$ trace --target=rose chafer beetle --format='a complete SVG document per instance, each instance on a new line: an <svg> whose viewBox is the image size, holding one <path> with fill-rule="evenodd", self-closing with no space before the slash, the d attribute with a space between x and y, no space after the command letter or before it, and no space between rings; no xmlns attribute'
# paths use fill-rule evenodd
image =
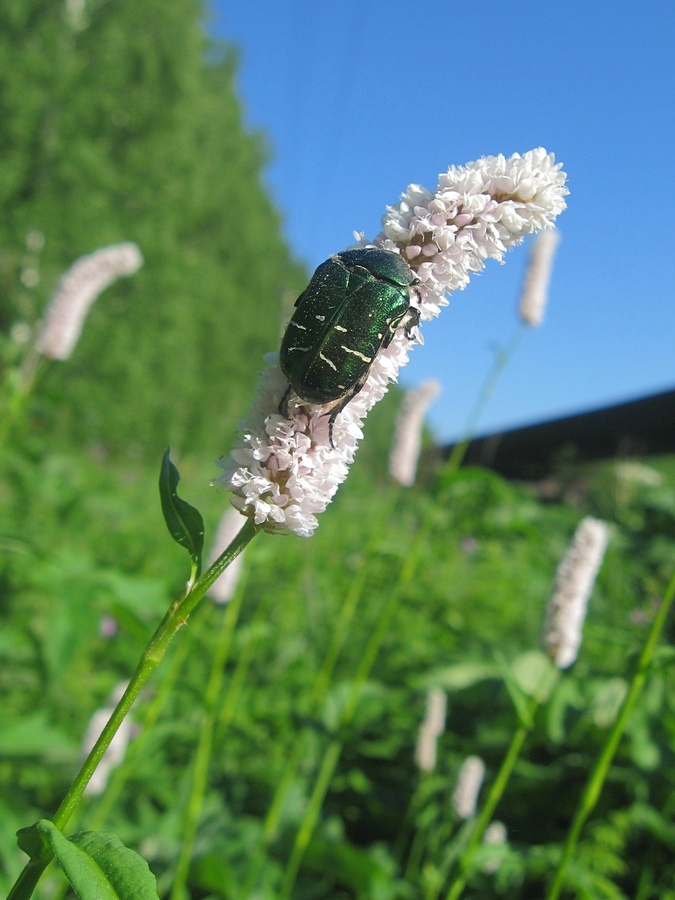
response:
<svg viewBox="0 0 675 900"><path fill-rule="evenodd" d="M285 411L292 390L301 401L313 404L335 404L330 411L329 438L333 447L333 425L337 416L365 385L372 365L379 351L389 346L397 330L403 328L407 337L411 339L411 331L420 322L420 311L410 303L419 280L399 254L374 247L345 250L332 256L317 268L308 286L296 301L294 313L287 327L281 344L280 366L290 385L281 401L280 410Z"/></svg>

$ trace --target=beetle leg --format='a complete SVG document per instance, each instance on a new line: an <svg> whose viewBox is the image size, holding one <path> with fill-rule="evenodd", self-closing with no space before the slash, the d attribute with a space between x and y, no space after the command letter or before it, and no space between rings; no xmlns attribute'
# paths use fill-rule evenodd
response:
<svg viewBox="0 0 675 900"><path fill-rule="evenodd" d="M421 314L418 308L411 306L410 307L406 315L406 320L403 324L405 335L410 341L413 338L412 329L419 326Z"/></svg>
<svg viewBox="0 0 675 900"><path fill-rule="evenodd" d="M352 399L360 392L367 382L370 373L370 369L363 374L359 380L354 386L339 402L330 412L329 425L329 439L332 450L336 448L333 440L333 426L337 417Z"/></svg>
<svg viewBox="0 0 675 900"><path fill-rule="evenodd" d="M278 407L278 412L287 418L289 417L288 405L288 401L292 391L292 387L289 383L289 385L282 397Z"/></svg>
<svg viewBox="0 0 675 900"><path fill-rule="evenodd" d="M400 327L404 328L405 336L410 340L413 338L412 329L420 325L420 311L416 307L410 306L403 316L396 321L389 324L387 333L383 342L383 348L386 349L390 344L396 332Z"/></svg>

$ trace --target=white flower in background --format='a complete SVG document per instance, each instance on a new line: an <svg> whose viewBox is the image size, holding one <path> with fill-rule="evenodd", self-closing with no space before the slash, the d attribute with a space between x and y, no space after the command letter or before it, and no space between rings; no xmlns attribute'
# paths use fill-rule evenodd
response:
<svg viewBox="0 0 675 900"><path fill-rule="evenodd" d="M212 550L208 561L207 568L221 555L241 529L245 520L235 508L229 508L221 518ZM223 604L228 602L232 599L241 571L243 553L240 553L223 572L210 587L207 593L216 603Z"/></svg>
<svg viewBox="0 0 675 900"><path fill-rule="evenodd" d="M552 595L548 604L543 639L546 650L558 668L565 669L572 665L576 659L581 642L588 602L599 569L603 560L609 537L609 527L605 522L586 516L579 524L571 544L557 571Z"/></svg>
<svg viewBox="0 0 675 900"><path fill-rule="evenodd" d="M85 789L84 793L91 796L97 796L103 793L106 787L111 771L123 761L132 731L133 725L130 716L126 716L113 738ZM111 694L109 705L96 711L92 716L83 741L83 755L87 756L93 748L128 685L126 681L118 684Z"/></svg>
<svg viewBox="0 0 675 900"><path fill-rule="evenodd" d="M536 328L542 324L548 295L548 291L555 251L560 239L559 231L551 230L546 230L539 235L532 248L519 307L519 313L523 323Z"/></svg>
<svg viewBox="0 0 675 900"><path fill-rule="evenodd" d="M445 691L435 688L428 692L425 718L421 725L416 746L415 761L420 770L428 773L434 770L436 763L436 756L437 740L443 733L445 729L445 724L447 700Z"/></svg>
<svg viewBox="0 0 675 900"><path fill-rule="evenodd" d="M507 829L504 823L498 820L494 820L488 826L485 831L483 838L483 844L488 846L501 847L506 844L508 834ZM484 863L482 869L487 874L493 874L499 869L501 860L498 855Z"/></svg>
<svg viewBox="0 0 675 900"><path fill-rule="evenodd" d="M507 829L503 822L497 820L493 820L486 829L483 838L483 843L487 845L497 846L506 843L507 837Z"/></svg>
<svg viewBox="0 0 675 900"><path fill-rule="evenodd" d="M411 486L415 481L420 452L424 421L428 408L441 391L441 384L434 380L427 380L421 384L419 388L406 392L397 420L394 441L389 462L389 474L403 486Z"/></svg>
<svg viewBox="0 0 675 900"><path fill-rule="evenodd" d="M398 204L389 208L383 220L383 230L371 244L403 255L421 282L418 287L421 321L431 320L448 302L444 295L465 287L471 275L481 270L489 258L501 261L505 252L534 232L552 226L557 215L565 209L565 174L552 155L540 148L521 155L487 157L441 175L435 193L415 184L409 187ZM309 537L318 525L316 515L324 510L345 478L362 434L362 419L396 379L401 366L407 362L412 342L400 328L389 346L381 350L372 365L367 383L334 421L334 448L329 441L327 407L289 402L288 418L278 411L287 386L276 355L267 356L258 394L241 429L240 442L229 458L218 463L224 471L216 480L233 492L232 504L266 530L291 532Z"/></svg>
<svg viewBox="0 0 675 900"><path fill-rule="evenodd" d="M45 237L43 231L36 229L31 229L26 235L26 248L33 253L39 253L44 248L45 242Z"/></svg>
<svg viewBox="0 0 675 900"><path fill-rule="evenodd" d="M23 345L29 342L32 336L32 331L30 326L24 322L19 322L12 325L10 332L10 338L12 342L18 345Z"/></svg>
<svg viewBox="0 0 675 900"><path fill-rule="evenodd" d="M623 482L638 484L650 487L657 487L663 484L664 480L663 474L649 466L632 460L625 460L616 464L616 469L617 479Z"/></svg>
<svg viewBox="0 0 675 900"><path fill-rule="evenodd" d="M34 288L39 284L40 280L39 270L35 267L32 260L27 265L25 260L20 275L20 282L27 288Z"/></svg>
<svg viewBox="0 0 675 900"><path fill-rule="evenodd" d="M139 269L144 261L139 249L134 243L123 243L100 249L77 260L62 278L48 307L43 325L36 341L36 350L42 355L55 360L65 360L69 358L78 340L87 314L92 304L103 291L119 277L131 275Z"/></svg>
<svg viewBox="0 0 675 900"><path fill-rule="evenodd" d="M458 817L465 820L470 818L475 814L478 797L483 782L485 771L485 765L482 759L476 756L468 756L461 766L455 790L452 797L452 806Z"/></svg>

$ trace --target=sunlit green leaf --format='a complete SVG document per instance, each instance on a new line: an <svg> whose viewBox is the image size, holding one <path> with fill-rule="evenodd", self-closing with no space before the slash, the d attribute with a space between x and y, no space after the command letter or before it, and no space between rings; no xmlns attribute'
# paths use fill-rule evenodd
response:
<svg viewBox="0 0 675 900"><path fill-rule="evenodd" d="M168 448L162 460L159 483L162 510L169 532L176 542L187 549L198 576L201 569L201 557L204 541L204 524L201 514L192 506L177 496L177 487L180 477L177 469L170 459L170 452Z"/></svg>
<svg viewBox="0 0 675 900"><path fill-rule="evenodd" d="M51 821L42 819L31 829L24 830L22 849L44 847L45 838L69 882L81 900L157 900L156 882L146 862L135 852L125 847L116 835L104 832L84 832L66 838Z"/></svg>

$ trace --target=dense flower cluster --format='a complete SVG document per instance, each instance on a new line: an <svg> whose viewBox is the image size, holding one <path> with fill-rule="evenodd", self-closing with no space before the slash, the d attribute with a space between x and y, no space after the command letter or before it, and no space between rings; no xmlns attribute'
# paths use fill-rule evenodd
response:
<svg viewBox="0 0 675 900"><path fill-rule="evenodd" d="M383 230L370 244L361 236L362 246L372 245L402 254L420 280L418 299L421 321L431 320L447 302L446 294L465 287L471 275L483 268L487 259L502 260L504 253L534 232L552 226L557 215L565 209L565 174L552 155L540 148L521 155L487 157L441 175L435 193L415 184L409 187L398 204L388 209L383 221ZM362 434L361 424L371 407L380 400L408 358L412 342L400 328L390 345L376 356L365 386L334 421L334 448L329 441L327 408L291 400L287 417L278 411L287 386L276 355L268 357L258 393L241 431L241 440L229 458L218 463L224 471L217 480L233 492L233 505L268 531L291 531L309 537L318 525L316 515L324 510L345 478Z"/></svg>

